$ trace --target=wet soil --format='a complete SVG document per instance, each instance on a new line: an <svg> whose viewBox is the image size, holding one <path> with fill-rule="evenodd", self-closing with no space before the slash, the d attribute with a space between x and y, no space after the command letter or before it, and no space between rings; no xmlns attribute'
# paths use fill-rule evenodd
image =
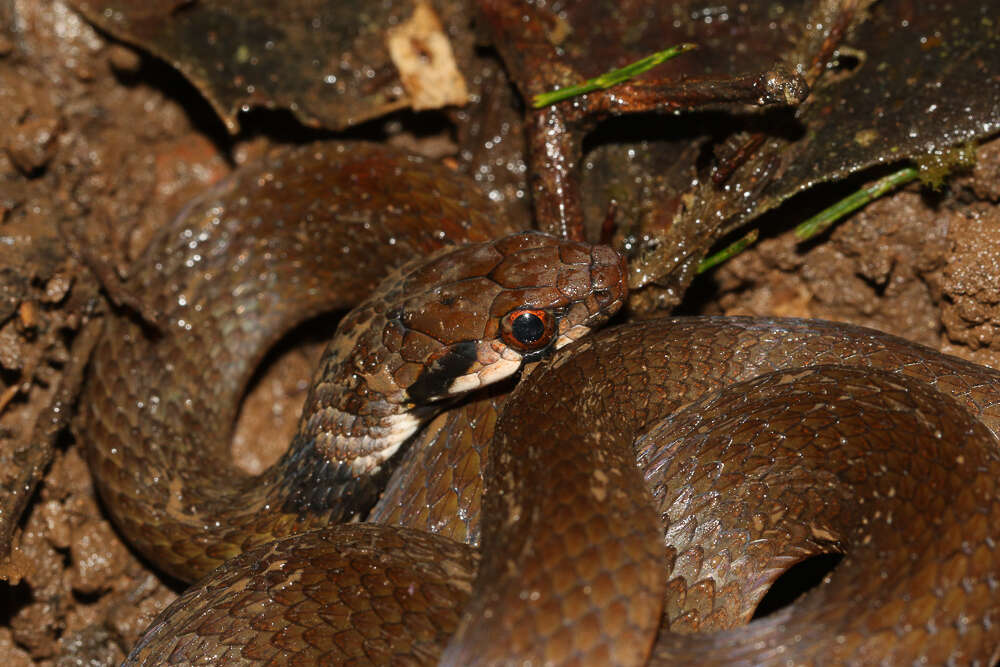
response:
<svg viewBox="0 0 1000 667"><path fill-rule="evenodd" d="M0 475L10 475L37 439L36 425L82 352L72 345L87 320L99 318L152 233L190 198L275 141L248 132L232 143L204 101L170 68L105 39L60 2L48 0L0 1L0 24L17 29L0 31ZM931 194L913 186L876 202L810 244L797 245L790 231L798 211L816 207L800 198L758 222L767 238L718 269L699 278L683 303L683 312L821 317L872 326L1000 369L1000 140L981 146L974 171L953 180L946 191ZM156 613L175 597L180 588L151 570L121 541L101 509L71 429L56 439L54 457L20 524L15 550L0 575L0 660L3 664L116 665ZM278 454L290 435L319 343L305 334L274 353L247 398L235 436L235 455L248 470L257 470ZM460 163L463 149L445 133L414 137L402 126L387 132L397 143ZM806 196L832 201L836 187Z"/></svg>

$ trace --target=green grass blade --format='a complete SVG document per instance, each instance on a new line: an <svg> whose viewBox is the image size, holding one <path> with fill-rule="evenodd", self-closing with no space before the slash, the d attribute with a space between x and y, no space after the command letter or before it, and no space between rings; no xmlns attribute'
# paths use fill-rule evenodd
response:
<svg viewBox="0 0 1000 667"><path fill-rule="evenodd" d="M753 229L745 235L719 252L705 258L699 263L696 273L700 274L715 266L724 262L741 252L757 240L759 233L757 229Z"/></svg>
<svg viewBox="0 0 1000 667"><path fill-rule="evenodd" d="M906 167L877 181L871 185L850 195L805 221L796 226L794 234L801 241L805 241L821 233L838 220L899 186L914 180L919 177L919 170L914 167Z"/></svg>
<svg viewBox="0 0 1000 667"><path fill-rule="evenodd" d="M607 72L597 77L588 80L580 84L536 95L532 102L534 108L539 108L577 96L602 89L606 89L635 77L670 59L696 48L696 44L684 43L659 52L652 54L621 68Z"/></svg>

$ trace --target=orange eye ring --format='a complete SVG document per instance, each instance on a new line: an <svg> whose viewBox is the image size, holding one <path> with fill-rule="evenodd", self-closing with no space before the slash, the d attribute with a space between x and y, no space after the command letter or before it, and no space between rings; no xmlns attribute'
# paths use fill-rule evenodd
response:
<svg viewBox="0 0 1000 667"><path fill-rule="evenodd" d="M512 311L503 317L500 325L501 337L508 346L519 350L528 351L537 350L546 346L551 342L556 333L556 319L548 312L544 310L520 308Z"/></svg>

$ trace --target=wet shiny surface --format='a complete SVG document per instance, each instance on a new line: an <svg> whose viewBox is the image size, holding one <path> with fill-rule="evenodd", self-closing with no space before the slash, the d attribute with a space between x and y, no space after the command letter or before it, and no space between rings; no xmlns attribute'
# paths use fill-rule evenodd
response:
<svg viewBox="0 0 1000 667"><path fill-rule="evenodd" d="M351 489L329 483L336 470L308 466L309 455L289 456L258 478L235 470L228 462L228 438L242 390L263 354L288 328L318 312L352 306L367 296L389 268L453 242L485 241L511 229L502 221L489 218L490 207L468 183L443 167L375 145L330 143L276 153L261 164L246 168L189 208L150 247L133 274L136 293L148 295L152 307L167 317L170 329L159 336L142 328L125 312L109 321L107 333L96 351L82 404L81 434L104 501L131 544L175 577L192 580L252 545L349 516L377 498L378 486L373 480ZM294 506L323 507L322 511L300 515ZM289 477L311 484L289 486ZM343 500L347 511L330 509Z"/></svg>
<svg viewBox="0 0 1000 667"><path fill-rule="evenodd" d="M1000 578L997 428L1000 423L1000 373L871 330L817 321L739 318L678 318L625 325L596 335L563 351L519 386L500 421L489 460L482 561L472 590L478 597L445 661L484 664L515 658L605 664L709 664L792 662L796 664L947 663L991 665L1000 649L1000 602L994 592ZM146 645L146 657L186 656L190 646L217 645L241 626L226 598L218 605L220 585L238 576L223 569L164 615L184 619L181 637L163 628ZM814 553L847 554L826 582L784 610L743 627L771 582L786 568ZM637 433L635 450L661 526L644 538L636 523L618 524L603 518L628 498L606 456L630 446ZM304 642L285 645L280 637L293 615L269 629L254 621L290 660L322 660L336 654ZM243 570L245 577L303 569L287 545L274 552L259 547L263 565ZM275 574L275 585L256 584L265 598L291 614L302 587ZM643 575L643 542L655 556L649 567L657 582L639 593L661 590L663 606L632 597ZM378 612L366 615L372 644L358 640L358 663L377 662ZM391 587L400 576L394 565L372 566L371 579ZM406 571L425 569L435 558L416 544ZM473 573L462 566L440 581L469 582ZM463 605L469 592L463 583L444 606ZM371 541L386 539L395 528L371 526ZM307 541L338 539L339 527L316 533ZM349 568L338 565L328 571L349 581ZM440 647L415 660L433 664ZM539 470L537 460L560 464ZM350 606L368 609L360 598Z"/></svg>
<svg viewBox="0 0 1000 667"><path fill-rule="evenodd" d="M280 307L309 312L329 304L329 284L361 290L382 253L431 246L442 234L488 234L487 223L449 172L376 148L357 145L293 151L294 160L241 174L266 196L252 203L237 196L238 178L193 207L182 225L159 240L158 258L136 279L163 292L155 308L169 314L185 343L160 361L150 355L145 334L126 317L98 349L81 431L106 504L137 547L181 577L199 574L243 551L253 550L190 591L156 622L133 658L154 663L286 661L379 663L394 655L432 663L443 650L446 665L522 661L704 664L781 659L830 663L929 660L988 665L1000 645L996 588L1000 571L995 531L1000 515L996 429L1000 420L1000 374L876 332L823 322L697 318L632 323L569 346L520 385L498 421L493 445L444 456L432 445L425 456L452 471L397 484L419 489L425 509L412 512L420 527L469 538L481 533L482 561L476 571L469 551L440 537L408 536L389 527L334 527L268 544L273 539L327 524L333 513L295 514L263 482L280 478L235 476L216 464L225 455L194 444L193 434L211 434L224 444L242 385L279 328ZM847 554L829 582L779 614L741 629L771 581L798 559L827 551ZM492 407L479 401L434 434L461 433L461 420L476 426L476 441L491 435ZM328 507L330 490L307 475L294 480L311 504ZM285 234L294 220L316 221L324 206L340 224L318 223L321 235ZM475 483L456 482L458 475L478 477L477 459L486 459L486 490L477 526ZM359 259L337 267L325 259L330 251ZM142 449L128 445L134 434L146 432ZM464 524L448 528L450 505ZM378 221L398 214L396 232Z"/></svg>

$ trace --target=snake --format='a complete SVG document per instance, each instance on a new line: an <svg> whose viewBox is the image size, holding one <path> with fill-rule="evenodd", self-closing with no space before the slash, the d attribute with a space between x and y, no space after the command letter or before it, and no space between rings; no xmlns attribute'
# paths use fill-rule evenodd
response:
<svg viewBox="0 0 1000 667"><path fill-rule="evenodd" d="M126 664L652 664L992 664L1000 657L1000 448L1000 373L884 333L845 324L783 318L689 317L631 321L593 333L622 306L626 295L624 260L609 248L518 231L491 210L472 184L442 165L367 143L331 143L285 150L243 169L195 202L160 233L130 273L130 282L170 324L162 330L126 312L112 314L92 360L76 426L104 504L127 541L162 572L194 584L152 623ZM258 477L236 472L226 447L240 398L265 352L295 324L330 308L347 308L316 371L297 434L279 462ZM823 583L772 615L749 621L768 587L792 564L824 552L844 555ZM408 526L360 521L393 514L371 508L387 479L427 507L436 493L457 516L447 527L420 510ZM438 412L427 433L412 435Z"/></svg>

